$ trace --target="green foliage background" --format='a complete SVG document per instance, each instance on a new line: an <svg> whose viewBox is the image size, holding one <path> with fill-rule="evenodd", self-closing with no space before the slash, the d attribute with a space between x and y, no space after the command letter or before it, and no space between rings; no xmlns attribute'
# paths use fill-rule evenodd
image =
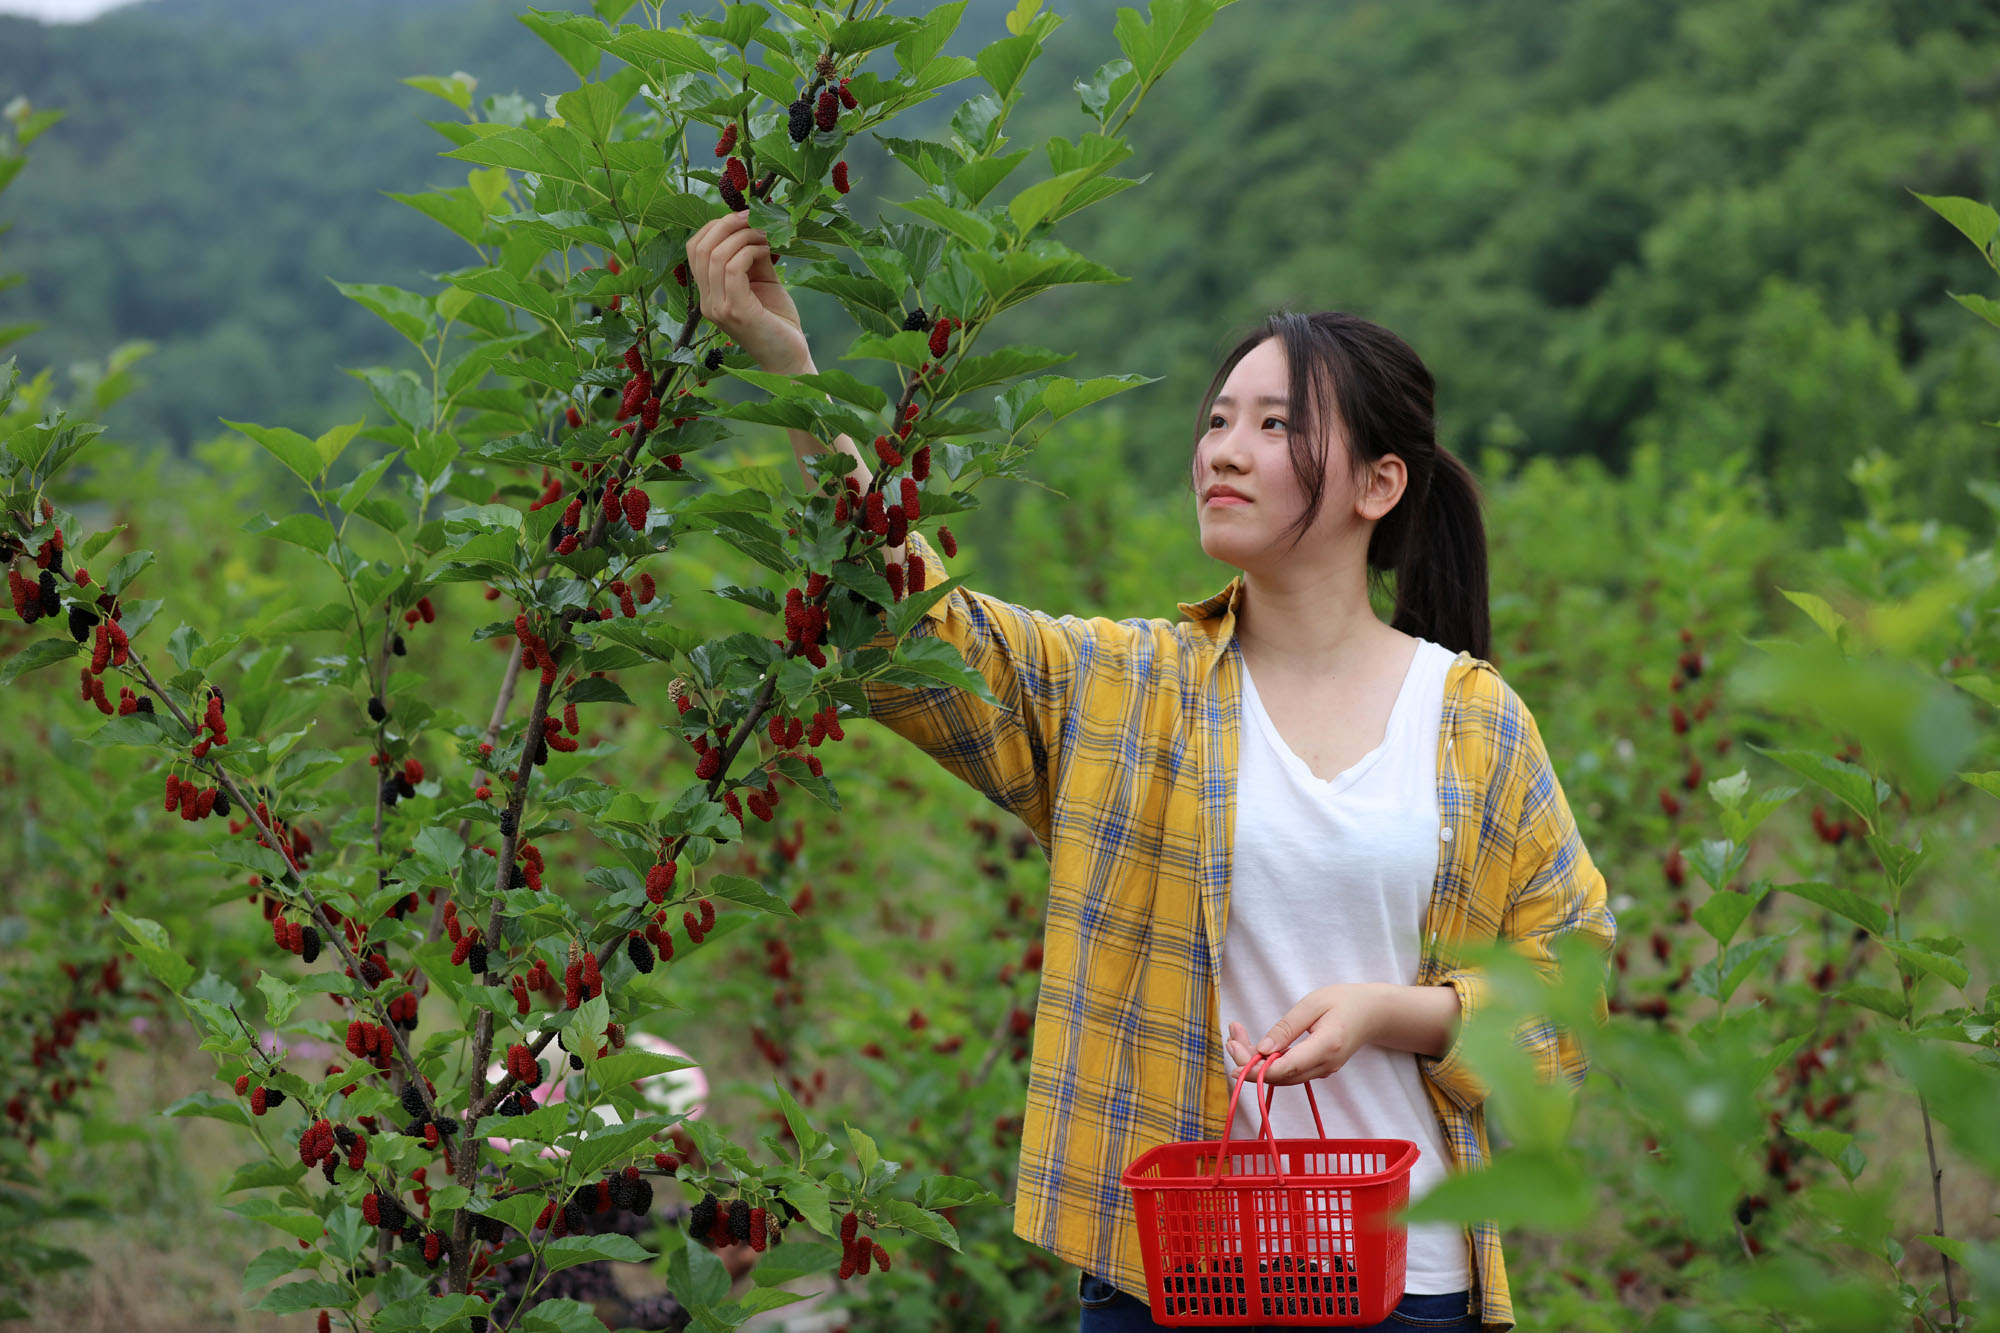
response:
<svg viewBox="0 0 2000 1333"><path fill-rule="evenodd" d="M1472 457L1485 444L1624 465L1636 446L1658 443L1678 476L1743 450L1777 507L1804 512L1822 538L1857 507L1844 467L1870 446L1908 461L1903 483L1939 516L1985 521L1958 479L1996 474L1995 453L1979 428L1999 354L1937 297L1976 278L1968 255L1909 206L1907 189L1984 198L2000 194L2000 15L1975 0L1708 0L1636 6L1613 0L1253 0L1226 15L1131 130L1153 179L1146 207L1104 209L1078 220L1075 243L1133 278L1123 289L1058 295L1000 331L1032 343L1060 322L1081 374L1133 367L1166 379L1136 399L1128 460L1151 489L1177 486L1194 395L1230 330L1280 303L1356 310L1405 334L1437 371L1446 442ZM71 114L18 189L11 248L29 281L0 297L0 321L45 324L21 349L25 369L90 357L121 337L158 343L146 382L110 419L123 435L181 450L231 419L285 419L315 433L366 401L360 387L328 371L387 358L391 336L325 280L413 283L462 256L449 239L378 193L446 182L417 95L383 76L469 70L488 94L560 92L568 72L520 33L504 0L317 6L157 0L73 29L0 18L0 86ZM1029 79L1018 131L1034 136L1074 114L1070 84L1096 62L1086 36L1108 23L1113 0L1077 0ZM1006 5L975 5L947 51L968 52L1000 34ZM910 117L914 133L956 105L948 97ZM857 156L857 176L892 167Z"/></svg>

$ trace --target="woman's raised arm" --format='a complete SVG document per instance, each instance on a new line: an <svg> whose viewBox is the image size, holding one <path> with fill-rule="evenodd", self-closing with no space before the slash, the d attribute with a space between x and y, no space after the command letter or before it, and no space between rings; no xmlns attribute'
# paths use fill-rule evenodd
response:
<svg viewBox="0 0 2000 1333"><path fill-rule="evenodd" d="M709 222L693 234L687 245L688 265L700 294L702 314L725 332L766 371L783 374L806 374L816 370L795 304L779 279L765 233L750 226L747 213L732 212ZM816 484L805 461L828 447L804 430L787 431L807 485ZM852 474L866 490L873 474L853 440L844 434L834 440L831 447L854 458L858 466Z"/></svg>

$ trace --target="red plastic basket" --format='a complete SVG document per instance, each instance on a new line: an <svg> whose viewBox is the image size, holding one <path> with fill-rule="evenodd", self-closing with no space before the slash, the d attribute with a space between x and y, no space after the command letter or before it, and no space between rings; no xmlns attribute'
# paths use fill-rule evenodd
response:
<svg viewBox="0 0 2000 1333"><path fill-rule="evenodd" d="M1153 1320L1167 1326L1362 1325L1382 1322L1402 1298L1406 1269L1406 1227L1387 1219L1407 1202L1410 1171L1421 1151L1411 1141L1390 1139L1328 1139L1309 1084L1305 1087L1320 1138L1277 1140L1270 1127L1267 1070L1281 1052L1253 1060L1238 1076L1222 1141L1177 1142L1151 1149L1132 1162L1121 1178L1133 1194ZM1257 1070L1263 1138L1232 1143L1229 1136L1244 1081Z"/></svg>

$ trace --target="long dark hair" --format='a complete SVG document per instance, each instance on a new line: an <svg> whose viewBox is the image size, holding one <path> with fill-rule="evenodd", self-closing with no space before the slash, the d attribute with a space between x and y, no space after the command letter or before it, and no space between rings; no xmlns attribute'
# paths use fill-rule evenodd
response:
<svg viewBox="0 0 2000 1333"><path fill-rule="evenodd" d="M1434 378L1413 349L1396 334L1365 319L1339 312L1298 313L1282 311L1270 315L1226 354L1202 401L1195 434L1197 449L1217 394L1242 357L1270 337L1280 338L1288 357L1291 410L1295 425L1289 434L1290 460L1308 503L1292 529L1294 545L1312 523L1324 500L1327 453L1321 445L1336 438L1335 426L1344 426L1351 469L1358 478L1365 465L1392 453L1402 458L1409 477L1404 495L1375 526L1366 556L1372 582L1394 576L1394 628L1482 658L1490 657L1491 633L1486 545L1478 486L1463 462L1436 443Z"/></svg>

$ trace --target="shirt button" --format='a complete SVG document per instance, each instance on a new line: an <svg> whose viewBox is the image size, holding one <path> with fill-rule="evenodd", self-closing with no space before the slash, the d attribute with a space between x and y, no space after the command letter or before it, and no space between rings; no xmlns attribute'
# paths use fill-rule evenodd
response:
<svg viewBox="0 0 2000 1333"><path fill-rule="evenodd" d="M1452 839L1452 830L1449 826L1441 827L1440 836L1441 840L1448 842Z"/></svg>

